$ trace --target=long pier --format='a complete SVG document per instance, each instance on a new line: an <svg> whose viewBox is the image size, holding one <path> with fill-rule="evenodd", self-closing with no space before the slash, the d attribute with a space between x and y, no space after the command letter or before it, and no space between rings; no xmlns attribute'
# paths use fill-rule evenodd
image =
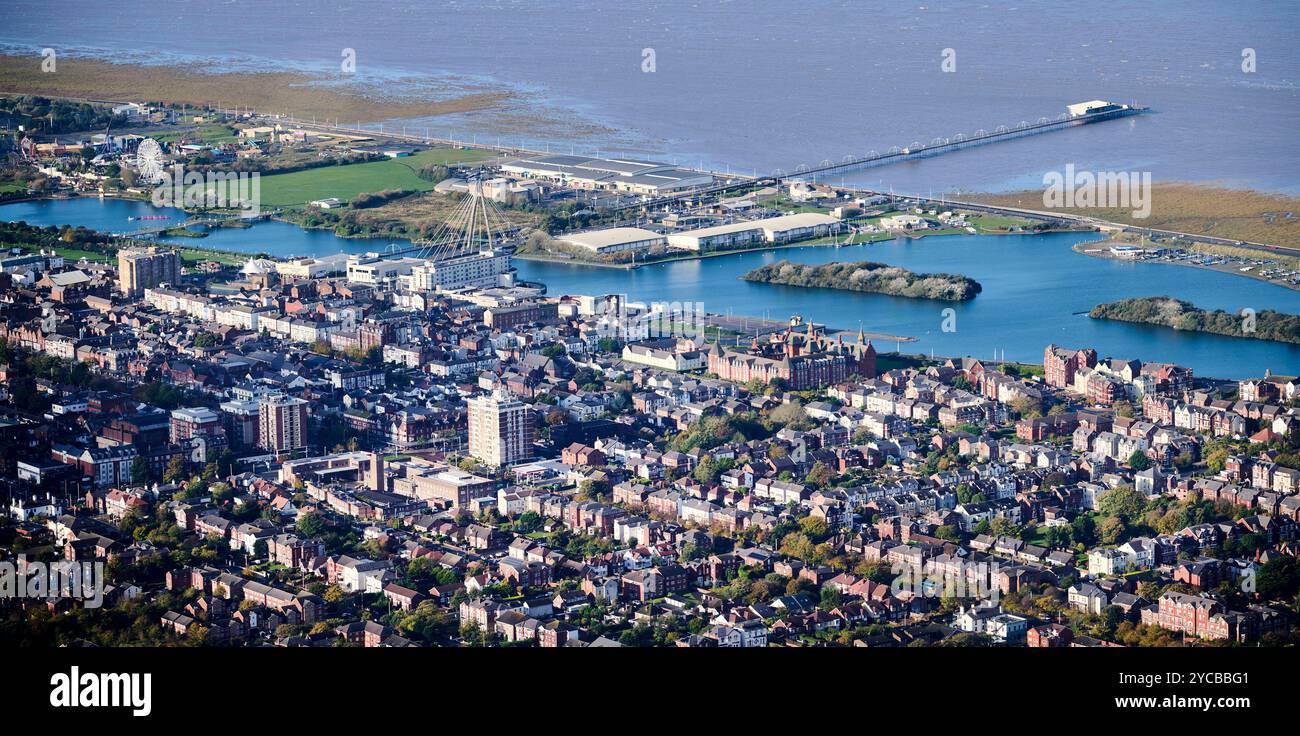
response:
<svg viewBox="0 0 1300 736"><path fill-rule="evenodd" d="M1000 126L991 132L981 129L969 136L960 133L948 138L936 138L927 144L917 142L905 147L895 146L883 153L873 151L861 156L847 156L839 162L824 160L816 166L800 166L789 172L779 169L769 176L759 177L731 177L732 180L648 200L616 206L613 211L642 208L651 208L671 204L684 199L715 195L750 187L775 185L791 179L800 179L930 157L964 149L1148 112L1150 108L1138 105L1120 105L1110 109L1076 115L1065 113L1054 119L1042 118L1033 123L1022 121L1014 127Z"/></svg>
<svg viewBox="0 0 1300 736"><path fill-rule="evenodd" d="M1126 104L1078 114L1063 113L1055 118L1040 117L1036 122L1021 121L1013 127L1002 125L991 131L980 129L969 135L959 133L949 137L937 137L926 143L917 141L907 146L894 146L882 153L874 150L859 156L847 156L839 161L824 160L816 166L802 165L789 172L779 169L767 176L748 176L705 169L683 168L712 176L719 181L708 186L689 189L649 199L630 201L604 208L611 212L644 210L676 204L685 200L716 196L757 186L778 185L790 179L801 179L937 156L946 153L1148 112L1150 108L1135 104ZM367 139L384 139L415 144L478 149L492 151L503 156L549 155L554 152L485 142L458 140L451 136L441 137L432 135L432 128L426 126L424 133L386 130L380 125L375 129L362 127L359 123L354 127L326 121L306 120L292 116L251 111L240 113L228 110L218 110L224 116L252 118L277 125Z"/></svg>
<svg viewBox="0 0 1300 736"><path fill-rule="evenodd" d="M824 161L816 167L798 167L789 178L799 178L887 164L939 155L944 153L1068 128L1147 112L1150 108L1134 105L1122 105L1115 108L1077 115L1064 114L1054 119L1041 118L1033 124L1022 120L1015 127L1000 126L991 132L982 129L969 136L960 133L950 138L936 138L926 145L916 141L907 147L893 147L883 154L873 151L863 156L846 158L839 162Z"/></svg>

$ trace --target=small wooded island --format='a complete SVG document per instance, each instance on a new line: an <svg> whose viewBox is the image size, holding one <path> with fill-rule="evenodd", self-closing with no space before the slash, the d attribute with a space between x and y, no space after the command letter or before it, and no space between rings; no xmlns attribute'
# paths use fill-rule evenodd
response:
<svg viewBox="0 0 1300 736"><path fill-rule="evenodd" d="M1267 310L1258 311L1252 314L1236 314L1218 310L1211 311L1198 308L1189 302L1164 296L1129 299L1098 305L1088 315L1096 319L1106 319L1162 326L1180 330L1202 332L1253 339L1300 344L1300 316Z"/></svg>
<svg viewBox="0 0 1300 736"><path fill-rule="evenodd" d="M833 262L822 265L800 264L783 260L753 270L740 277L747 281L814 288L838 289L912 298L958 301L973 299L983 288L979 283L965 276L954 274L920 274L901 268L873 262Z"/></svg>

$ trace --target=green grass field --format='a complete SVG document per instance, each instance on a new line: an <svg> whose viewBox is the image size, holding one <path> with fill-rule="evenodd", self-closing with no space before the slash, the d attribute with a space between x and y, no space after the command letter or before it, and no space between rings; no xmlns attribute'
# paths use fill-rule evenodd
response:
<svg viewBox="0 0 1300 736"><path fill-rule="evenodd" d="M805 241L801 241L799 245L816 245L845 244L861 244L893 239L895 235L888 233L856 233L852 235L846 243L845 239L846 235L842 233L833 237L823 237Z"/></svg>
<svg viewBox="0 0 1300 736"><path fill-rule="evenodd" d="M967 215L967 221L981 232L990 231L1004 231L1013 227L1027 228L1033 223L1025 219L995 215Z"/></svg>
<svg viewBox="0 0 1300 736"><path fill-rule="evenodd" d="M813 213L826 214L830 212L830 208L797 203L792 199L785 195L778 195L778 196L755 200L756 204L767 208L798 213Z"/></svg>
<svg viewBox="0 0 1300 736"><path fill-rule="evenodd" d="M55 247L55 251L60 255L62 255L69 264L74 264L83 258L94 262L105 263L105 255L102 253L72 248Z"/></svg>
<svg viewBox="0 0 1300 736"><path fill-rule="evenodd" d="M437 183L418 178L416 171L431 164L452 164L489 158L493 154L483 150L439 148L423 151L411 157L339 166L331 166L289 173L261 177L261 206L266 207L300 207L311 201L333 197L346 201L359 194L389 190L429 191L435 187Z"/></svg>
<svg viewBox="0 0 1300 736"><path fill-rule="evenodd" d="M219 144L237 141L239 136L230 127L220 123L210 123L199 126L191 131L181 132L165 132L152 137L161 142L170 142L177 141L183 138L198 138L209 144Z"/></svg>
<svg viewBox="0 0 1300 736"><path fill-rule="evenodd" d="M215 261L231 265L241 265L247 260L248 256L221 252L178 248L183 265L191 265L206 261ZM85 258L93 262L106 263L104 253L73 248L56 247L55 251L64 257L70 265L75 265L80 259ZM107 262L115 264L117 258L113 255L109 255Z"/></svg>

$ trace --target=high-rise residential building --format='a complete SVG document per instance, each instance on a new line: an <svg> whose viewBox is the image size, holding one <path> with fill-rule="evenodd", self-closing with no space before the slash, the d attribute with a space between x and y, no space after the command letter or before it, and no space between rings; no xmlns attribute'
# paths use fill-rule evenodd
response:
<svg viewBox="0 0 1300 736"><path fill-rule="evenodd" d="M534 454L533 446L535 434L533 409L502 391L497 391L491 394L468 399L469 417L469 452L476 459L493 466L512 465L532 458Z"/></svg>
<svg viewBox="0 0 1300 736"><path fill-rule="evenodd" d="M278 453L292 451L306 446L307 428L307 412L308 402L302 399L278 394L261 397L259 407L259 422L258 443L260 447Z"/></svg>
<svg viewBox="0 0 1300 736"><path fill-rule="evenodd" d="M184 447L191 462L198 463L206 463L216 458L229 447L229 442L219 414L214 410L204 407L174 409L170 416L170 443Z"/></svg>
<svg viewBox="0 0 1300 736"><path fill-rule="evenodd" d="M214 434L223 431L220 417L217 412L205 407L183 408L172 410L170 418L170 442L180 444L193 437Z"/></svg>
<svg viewBox="0 0 1300 736"><path fill-rule="evenodd" d="M130 297L138 297L143 295L145 289L152 288L164 283L177 284L180 278L180 257L177 252L153 247L141 249L123 249L118 251L118 265L119 287L124 294Z"/></svg>
<svg viewBox="0 0 1300 736"><path fill-rule="evenodd" d="M222 420L232 447L236 449L242 449L259 446L258 438L259 430L260 402L256 400L236 400L224 402L220 405Z"/></svg>

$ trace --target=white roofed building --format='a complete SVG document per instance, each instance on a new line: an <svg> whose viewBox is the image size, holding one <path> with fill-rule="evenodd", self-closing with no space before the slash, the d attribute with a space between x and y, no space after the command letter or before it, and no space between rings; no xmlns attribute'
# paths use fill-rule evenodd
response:
<svg viewBox="0 0 1300 736"><path fill-rule="evenodd" d="M558 238L561 242L593 251L601 254L648 248L667 244L667 239L664 235L645 229L630 227L612 228L574 233Z"/></svg>
<svg viewBox="0 0 1300 736"><path fill-rule="evenodd" d="M676 167L668 164L630 159L603 159L569 155L541 155L508 162L501 167L502 173L524 178L545 180L580 189L602 189L649 195L653 195L710 185L714 180L709 174Z"/></svg>
<svg viewBox="0 0 1300 736"><path fill-rule="evenodd" d="M837 233L841 224L835 217L817 213L800 213L771 218L735 223L672 234L667 237L668 246L700 252L719 249L739 247L757 242L782 243Z"/></svg>

